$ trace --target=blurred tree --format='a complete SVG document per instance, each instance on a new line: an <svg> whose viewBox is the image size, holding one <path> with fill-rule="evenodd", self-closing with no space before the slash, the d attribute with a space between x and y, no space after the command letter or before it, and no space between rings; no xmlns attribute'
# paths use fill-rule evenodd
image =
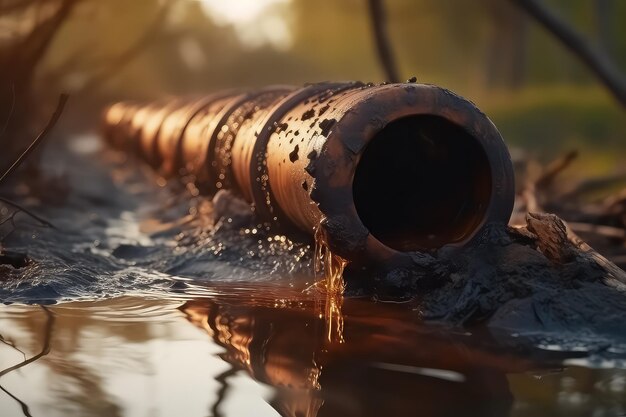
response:
<svg viewBox="0 0 626 417"><path fill-rule="evenodd" d="M29 0L14 0L0 2L0 25L3 29L4 36L0 39L0 119L0 145L3 151L0 161L0 172L4 172L19 150L23 150L26 146L20 141L20 137L32 137L34 133L33 127L27 122L38 115L37 96L33 88L33 82L37 68L47 52L55 36L68 18L79 0L53 0L46 2L37 2Z"/></svg>

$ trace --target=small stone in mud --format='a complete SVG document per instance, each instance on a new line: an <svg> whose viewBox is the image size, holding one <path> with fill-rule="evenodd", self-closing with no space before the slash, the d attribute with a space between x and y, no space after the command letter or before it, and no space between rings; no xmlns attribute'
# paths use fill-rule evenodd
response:
<svg viewBox="0 0 626 417"><path fill-rule="evenodd" d="M293 150L289 155L289 158L292 163L298 160L299 158L298 154L299 150L299 145L296 145Z"/></svg>

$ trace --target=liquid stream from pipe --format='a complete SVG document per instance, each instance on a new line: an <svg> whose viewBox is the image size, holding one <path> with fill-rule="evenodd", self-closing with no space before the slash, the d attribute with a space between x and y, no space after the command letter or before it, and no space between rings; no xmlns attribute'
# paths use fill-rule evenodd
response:
<svg viewBox="0 0 626 417"><path fill-rule="evenodd" d="M345 283L343 277L343 273L348 261L333 253L326 242L324 235L321 231L321 227L318 226L315 233L314 271L317 280L317 274L323 273L323 280L316 282L315 287L325 296L322 314L320 306L320 317L324 316L326 328L326 340L330 343L344 343L342 306L343 304L343 295L345 288Z"/></svg>

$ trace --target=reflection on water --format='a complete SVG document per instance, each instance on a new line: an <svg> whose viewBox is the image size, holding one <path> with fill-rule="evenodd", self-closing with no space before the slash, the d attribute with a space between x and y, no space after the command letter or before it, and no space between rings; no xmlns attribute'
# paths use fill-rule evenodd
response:
<svg viewBox="0 0 626 417"><path fill-rule="evenodd" d="M327 339L327 322L319 316L319 296L266 288L225 288L206 299L154 300L126 297L96 302L77 302L51 306L0 306L0 416L7 416L236 416L416 416L619 416L626 411L626 372L618 369L602 369L577 366L563 367L564 354L555 355L515 342L515 349L500 337L494 340L484 328L469 332L424 325L405 306L379 304L346 298L343 307L343 342Z"/></svg>
<svg viewBox="0 0 626 417"><path fill-rule="evenodd" d="M325 336L325 321L303 310L278 310L266 307L220 304L204 300L186 303L182 308L191 322L207 331L214 341L227 350L222 357L236 368L244 369L257 380L267 383L278 390L271 404L285 416L357 416L414 415L417 411L424 416L455 415L496 416L507 415L512 403L505 372L509 370L525 370L530 366L526 361L494 356L463 343L463 338L418 326L408 325L395 317L347 317L344 322L344 343L328 341Z"/></svg>
<svg viewBox="0 0 626 417"><path fill-rule="evenodd" d="M0 309L0 329L5 340L24 351L27 357L38 354L49 339L50 353L17 370L11 371L0 377L0 384L11 395L0 393L0 415L4 417L25 415L42 416L142 416L207 415L212 403L216 402L220 384L216 377L230 367L215 355L221 352L220 346L207 342L203 335L185 322L178 310L179 302L150 301L123 298L99 303L75 303L48 308L52 315L48 317L40 307L9 306ZM250 381L241 384L242 394L248 398L247 403L232 403L225 406L229 415L276 415L263 399L266 391ZM23 361L23 355L8 345L0 345L0 368L4 369ZM26 414L17 399L29 407Z"/></svg>

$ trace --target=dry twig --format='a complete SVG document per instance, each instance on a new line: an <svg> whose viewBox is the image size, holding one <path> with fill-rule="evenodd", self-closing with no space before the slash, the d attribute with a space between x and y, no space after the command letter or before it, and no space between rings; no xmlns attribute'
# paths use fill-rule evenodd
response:
<svg viewBox="0 0 626 417"><path fill-rule="evenodd" d="M28 147L15 161L2 175L0 178L0 183L21 165L21 164L39 145L46 137L56 124L62 112L69 96L66 94L61 94L56 109L48 123L42 131L33 141Z"/></svg>
<svg viewBox="0 0 626 417"><path fill-rule="evenodd" d="M0 177L0 183L18 168L21 164L42 142L56 124L62 113L68 98L67 94L61 94L58 104L55 111L46 126L30 145ZM42 224L48 227L55 228L53 224L28 210L17 203L3 197L0 197L0 201L15 208L31 217ZM8 218L13 222L14 213Z"/></svg>
<svg viewBox="0 0 626 417"><path fill-rule="evenodd" d="M20 205L10 200L0 196L0 201L15 208L29 216L39 222L43 225L51 228L56 229L56 227L50 222L37 215ZM11 214L10 218L14 217Z"/></svg>

